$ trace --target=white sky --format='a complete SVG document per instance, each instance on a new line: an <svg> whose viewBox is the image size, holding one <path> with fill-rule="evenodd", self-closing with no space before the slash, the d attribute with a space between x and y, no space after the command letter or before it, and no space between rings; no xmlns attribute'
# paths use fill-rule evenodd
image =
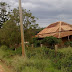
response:
<svg viewBox="0 0 72 72"><path fill-rule="evenodd" d="M32 10L30 11L34 14L33 15L39 18L39 20L37 20L37 22L40 26L41 27L45 27L54 22L58 21L62 21L72 24L72 0L22 0L22 7L28 10ZM18 0L0 0L0 2L7 2L10 6L11 4L11 7L12 9L18 7Z"/></svg>

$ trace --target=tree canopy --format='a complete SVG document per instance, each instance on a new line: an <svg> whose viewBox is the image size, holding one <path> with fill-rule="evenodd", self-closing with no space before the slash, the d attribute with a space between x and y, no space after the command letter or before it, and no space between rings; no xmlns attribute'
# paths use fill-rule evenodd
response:
<svg viewBox="0 0 72 72"><path fill-rule="evenodd" d="M22 9L23 13L23 21L24 31L25 35L24 33L25 37L25 41L31 41L32 37L36 34L36 31L39 27L37 23L36 24L36 20L39 19L32 15L32 14L29 9L28 12L26 9ZM10 15L10 19L14 21L19 27L20 25L19 12L19 8L14 8L11 14Z"/></svg>
<svg viewBox="0 0 72 72"><path fill-rule="evenodd" d="M9 16L8 16L10 12L9 11L10 6L6 3L4 2L0 2L0 28L2 28L2 26L4 23L5 22L9 19ZM8 10L7 11L7 9L8 9Z"/></svg>
<svg viewBox="0 0 72 72"><path fill-rule="evenodd" d="M4 2L0 2L1 11L0 14L1 19L0 20L0 26L1 24L0 28L1 26L0 33L0 44L5 44L9 46L21 43L20 40L20 20L19 16L20 18L19 13L19 8L14 8L10 13L8 9L9 9L9 5L8 4ZM39 31L38 27L39 29L38 23L37 25L36 20L39 19L32 15L32 14L29 9L27 12L27 10L22 8L23 16L23 21L24 31L25 41L31 41L32 37Z"/></svg>
<svg viewBox="0 0 72 72"><path fill-rule="evenodd" d="M19 44L20 42L20 32L18 26L16 26L15 22L14 22L10 20L6 22L5 22L2 29L0 29L0 34L1 32L0 39L1 44L3 44L9 46L14 46L15 44Z"/></svg>

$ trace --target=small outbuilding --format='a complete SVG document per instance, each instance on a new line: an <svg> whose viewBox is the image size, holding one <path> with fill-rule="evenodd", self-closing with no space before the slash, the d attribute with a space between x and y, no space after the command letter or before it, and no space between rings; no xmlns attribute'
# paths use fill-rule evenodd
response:
<svg viewBox="0 0 72 72"><path fill-rule="evenodd" d="M57 38L61 38L63 43L67 41L72 41L72 25L61 21L51 24L47 27L41 31L36 35L36 37L41 38L52 36L53 36Z"/></svg>

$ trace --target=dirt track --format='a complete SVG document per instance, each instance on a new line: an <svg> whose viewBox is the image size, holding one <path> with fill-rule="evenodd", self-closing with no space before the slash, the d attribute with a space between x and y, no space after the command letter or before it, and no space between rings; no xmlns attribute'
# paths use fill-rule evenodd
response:
<svg viewBox="0 0 72 72"><path fill-rule="evenodd" d="M5 72L5 71L2 65L0 63L0 72Z"/></svg>
<svg viewBox="0 0 72 72"><path fill-rule="evenodd" d="M0 63L0 72L15 72L13 70L9 68L4 64L1 62Z"/></svg>

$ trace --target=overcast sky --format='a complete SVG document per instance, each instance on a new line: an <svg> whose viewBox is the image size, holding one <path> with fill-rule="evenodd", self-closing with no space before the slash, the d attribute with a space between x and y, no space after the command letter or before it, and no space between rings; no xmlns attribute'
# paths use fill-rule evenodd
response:
<svg viewBox="0 0 72 72"><path fill-rule="evenodd" d="M37 22L40 26L41 27L45 27L54 22L58 21L62 21L72 24L72 0L22 0L22 7L28 10L32 10L31 11L35 17L39 18L39 20L37 20ZM11 7L12 9L18 7L18 0L0 0L0 2L7 2L10 6L11 4Z"/></svg>

